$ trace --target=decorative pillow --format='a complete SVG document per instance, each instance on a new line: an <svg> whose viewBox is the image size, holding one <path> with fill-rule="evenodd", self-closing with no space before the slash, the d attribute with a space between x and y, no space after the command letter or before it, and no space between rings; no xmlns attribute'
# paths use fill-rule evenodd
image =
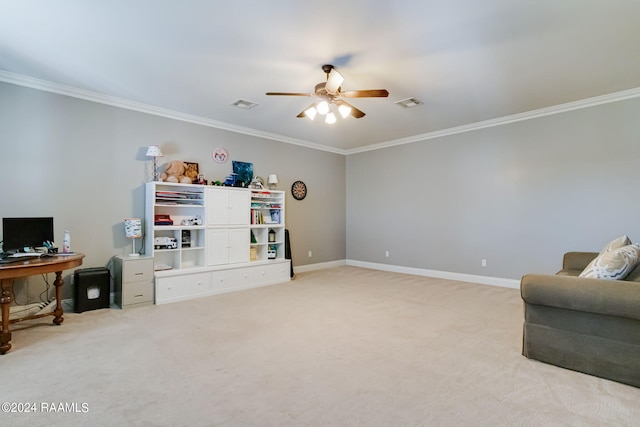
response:
<svg viewBox="0 0 640 427"><path fill-rule="evenodd" d="M624 235L622 236L617 238L612 241L600 251L600 254L623 247L624 246L630 245L632 243L628 237L628 236Z"/></svg>
<svg viewBox="0 0 640 427"><path fill-rule="evenodd" d="M578 277L618 280L624 279L636 266L640 259L640 246L636 244L628 245L604 252L597 256L585 269Z"/></svg>

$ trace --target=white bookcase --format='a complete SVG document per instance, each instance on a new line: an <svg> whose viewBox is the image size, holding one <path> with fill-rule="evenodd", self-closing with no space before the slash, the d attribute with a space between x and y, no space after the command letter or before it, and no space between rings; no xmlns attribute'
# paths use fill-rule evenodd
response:
<svg viewBox="0 0 640 427"><path fill-rule="evenodd" d="M184 269L205 266L205 190L204 186L153 182L147 184L146 191L145 251L148 255L153 256L156 270L173 269ZM161 218L170 218L171 224L164 223Z"/></svg>
<svg viewBox="0 0 640 427"><path fill-rule="evenodd" d="M251 261L280 260L284 259L285 237L285 197L283 191L263 190L251 190Z"/></svg>
<svg viewBox="0 0 640 427"><path fill-rule="evenodd" d="M145 242L146 254L153 257L155 268L155 303L160 304L194 298L202 296L290 281L290 261L284 258L285 246L284 242L285 226L284 191L275 191L157 182L146 183ZM163 223L169 218L174 223L170 224Z"/></svg>

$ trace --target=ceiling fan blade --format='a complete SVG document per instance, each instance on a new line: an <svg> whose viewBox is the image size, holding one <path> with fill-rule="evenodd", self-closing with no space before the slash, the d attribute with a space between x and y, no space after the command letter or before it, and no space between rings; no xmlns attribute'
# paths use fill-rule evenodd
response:
<svg viewBox="0 0 640 427"><path fill-rule="evenodd" d="M325 86L325 90L330 94L333 95L337 94L338 90L339 90L340 86L344 80L344 78L335 68L331 68L331 70L327 76L327 81Z"/></svg>
<svg viewBox="0 0 640 427"><path fill-rule="evenodd" d="M350 114L356 119L361 118L365 116L365 113L352 105L343 100L337 100L335 104L339 106L337 107L344 106L345 106L351 109L349 113Z"/></svg>
<svg viewBox="0 0 640 427"><path fill-rule="evenodd" d="M266 95L271 96L305 96L309 97L314 95L313 94L307 93L298 93L278 92L267 92Z"/></svg>
<svg viewBox="0 0 640 427"><path fill-rule="evenodd" d="M374 97L388 97L389 93L386 89L374 89L370 90L356 90L341 92L341 95L346 98L351 98Z"/></svg>

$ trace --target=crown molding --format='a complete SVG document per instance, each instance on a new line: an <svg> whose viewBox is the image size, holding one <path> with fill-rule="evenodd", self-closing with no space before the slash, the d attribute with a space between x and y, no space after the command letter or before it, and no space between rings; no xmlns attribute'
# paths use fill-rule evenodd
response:
<svg viewBox="0 0 640 427"><path fill-rule="evenodd" d="M228 123L150 105L117 97L107 95L92 91L80 89L43 80L0 70L0 81L30 88L85 100L125 109L131 110L181 121L257 137L334 153L344 155L344 150L326 146L307 141L236 125Z"/></svg>
<svg viewBox="0 0 640 427"><path fill-rule="evenodd" d="M424 141L443 137L537 118L624 100L640 97L640 87L535 110L455 127L369 145L348 150L331 147L303 140L232 124L150 105L86 90L76 88L5 71L0 70L0 81L8 83L103 104L172 119L266 139L277 141L341 155L347 155L354 154Z"/></svg>
<svg viewBox="0 0 640 427"><path fill-rule="evenodd" d="M507 116L436 131L413 136L360 147L355 149L345 150L345 155L360 153L370 151L401 145L439 138L446 136L469 132L481 129L493 127L562 113L625 100L640 97L640 88L634 88L613 93L558 105Z"/></svg>

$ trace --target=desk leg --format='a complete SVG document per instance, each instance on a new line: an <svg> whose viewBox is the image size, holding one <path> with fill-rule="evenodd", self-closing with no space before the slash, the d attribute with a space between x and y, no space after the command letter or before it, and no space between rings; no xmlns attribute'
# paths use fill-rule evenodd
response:
<svg viewBox="0 0 640 427"><path fill-rule="evenodd" d="M56 274L56 278L54 282L56 299L56 308L54 311L55 316L53 322L54 324L59 325L63 322L62 294L62 285L63 287L62 273L61 271L54 273Z"/></svg>
<svg viewBox="0 0 640 427"><path fill-rule="evenodd" d="M11 348L11 334L9 330L10 305L12 300L11 297L11 291L13 284L13 279L1 279L0 283L1 287L1 294L0 299L2 319L2 329L0 333L0 354L6 354Z"/></svg>

